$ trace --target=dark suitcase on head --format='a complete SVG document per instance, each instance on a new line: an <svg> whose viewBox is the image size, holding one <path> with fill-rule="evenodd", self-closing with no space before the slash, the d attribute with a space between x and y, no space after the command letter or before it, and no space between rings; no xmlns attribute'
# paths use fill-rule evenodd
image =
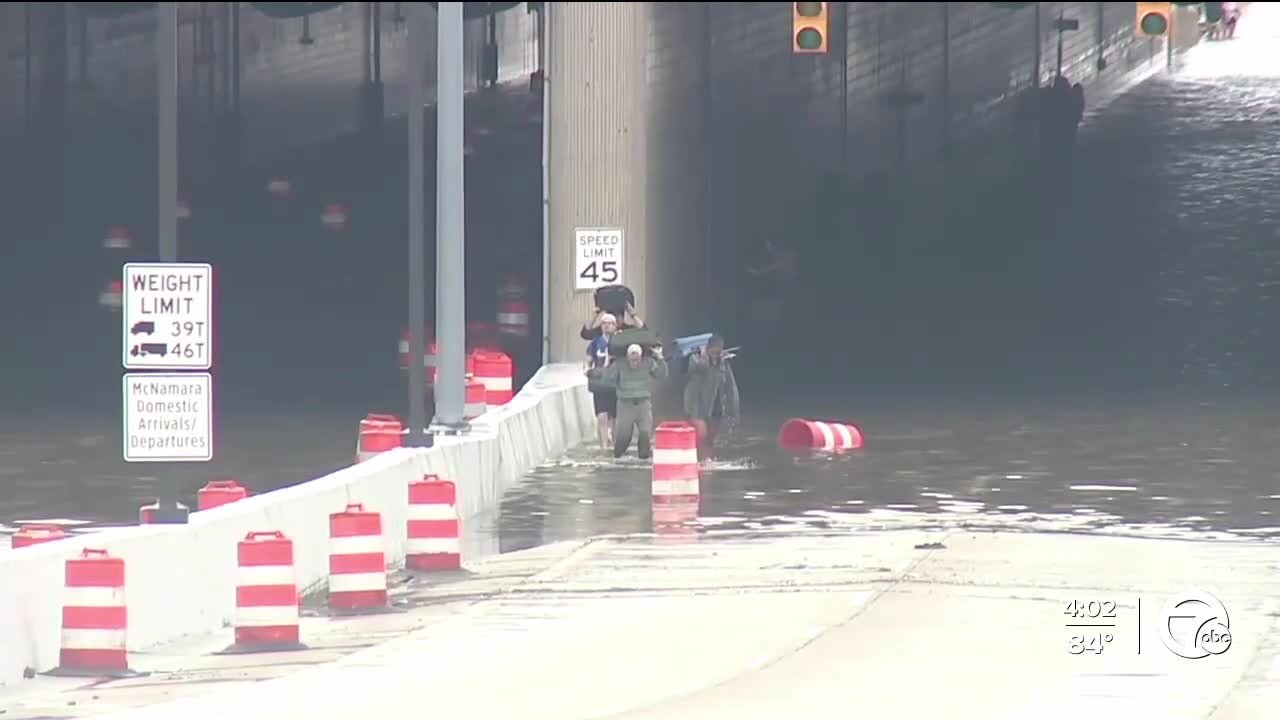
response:
<svg viewBox="0 0 1280 720"><path fill-rule="evenodd" d="M644 349L646 358L651 355L651 348L656 345L661 345L662 341L656 332L647 327L624 329L614 333L610 338L609 353L616 358L624 357L627 349L631 344L638 344Z"/></svg>
<svg viewBox="0 0 1280 720"><path fill-rule="evenodd" d="M623 285L610 285L595 289L594 300L596 307L615 316L619 323L623 321L625 312L628 304L635 308L635 296L631 289Z"/></svg>

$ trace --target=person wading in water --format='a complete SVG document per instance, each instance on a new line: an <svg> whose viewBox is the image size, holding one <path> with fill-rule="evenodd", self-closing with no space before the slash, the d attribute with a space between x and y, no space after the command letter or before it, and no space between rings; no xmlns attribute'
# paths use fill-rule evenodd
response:
<svg viewBox="0 0 1280 720"><path fill-rule="evenodd" d="M740 408L739 391L729 358L724 351L724 341L719 335L712 335L704 349L696 351L690 358L688 369L688 377L683 396L685 414L698 433L698 455L701 460L710 459L714 450L715 441L722 429L730 429L738 423Z"/></svg>

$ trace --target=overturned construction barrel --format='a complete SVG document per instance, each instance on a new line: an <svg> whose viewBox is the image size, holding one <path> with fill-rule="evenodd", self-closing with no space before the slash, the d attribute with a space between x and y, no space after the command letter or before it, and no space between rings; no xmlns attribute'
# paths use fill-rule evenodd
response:
<svg viewBox="0 0 1280 720"><path fill-rule="evenodd" d="M828 450L832 451L855 450L862 447L863 438L859 429L851 424L839 422L811 420L792 418L783 423L777 438L778 447L785 450Z"/></svg>

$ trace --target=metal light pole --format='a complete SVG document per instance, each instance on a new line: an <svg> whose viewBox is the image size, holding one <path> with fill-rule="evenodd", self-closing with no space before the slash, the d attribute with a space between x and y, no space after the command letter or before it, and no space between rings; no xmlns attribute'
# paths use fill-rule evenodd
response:
<svg viewBox="0 0 1280 720"><path fill-rule="evenodd" d="M542 73L541 183L542 265L541 311L542 320L541 363L545 365L551 363L550 326L550 267L551 263L550 242L550 159L552 75L549 71L551 32L551 21L550 16L552 4L544 2L538 12L540 69Z"/></svg>
<svg viewBox="0 0 1280 720"><path fill-rule="evenodd" d="M158 249L160 262L176 262L178 257L176 212L178 168L178 69L177 46L178 4L171 2L157 3L158 27L156 38L158 138Z"/></svg>
<svg viewBox="0 0 1280 720"><path fill-rule="evenodd" d="M156 39L158 164L157 173L158 195L158 252L160 262L176 262L178 258L177 218L178 182L178 4L174 2L161 2L157 4L158 21ZM157 492L157 505L153 517L155 523L186 523L189 511L179 507L176 477L162 479Z"/></svg>
<svg viewBox="0 0 1280 720"><path fill-rule="evenodd" d="M425 105L426 99L425 76L427 39L426 22L427 5L423 3L408 3L408 9L408 128L409 173L408 188L409 218L408 246L409 284L408 302L409 334L409 421L408 446L419 447L424 444L424 432L427 422L425 403L425 310L426 299L425 270Z"/></svg>
<svg viewBox="0 0 1280 720"><path fill-rule="evenodd" d="M465 253L464 230L464 101L463 2L439 2L437 8L438 53L437 106L437 141L436 330L439 347L437 355L438 374L435 389L436 410L435 425L446 428L461 429L467 426L464 414L465 386Z"/></svg>

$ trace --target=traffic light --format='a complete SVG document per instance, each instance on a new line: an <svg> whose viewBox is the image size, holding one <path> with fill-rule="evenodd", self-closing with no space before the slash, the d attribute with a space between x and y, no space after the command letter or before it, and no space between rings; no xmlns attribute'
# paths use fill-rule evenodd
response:
<svg viewBox="0 0 1280 720"><path fill-rule="evenodd" d="M1168 35L1170 30L1171 2L1136 2L1136 10L1135 31L1137 36L1145 38L1164 37Z"/></svg>
<svg viewBox="0 0 1280 720"><path fill-rule="evenodd" d="M793 54L826 54L828 47L827 35L829 23L827 2L793 2Z"/></svg>
<svg viewBox="0 0 1280 720"><path fill-rule="evenodd" d="M1219 22L1223 19L1224 11L1223 2L1204 2L1204 18L1206 22L1213 23Z"/></svg>

